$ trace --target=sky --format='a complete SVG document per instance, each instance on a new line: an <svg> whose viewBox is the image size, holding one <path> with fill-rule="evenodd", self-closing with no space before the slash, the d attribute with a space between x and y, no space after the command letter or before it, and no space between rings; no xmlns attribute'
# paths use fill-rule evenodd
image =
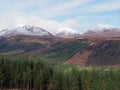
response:
<svg viewBox="0 0 120 90"><path fill-rule="evenodd" d="M28 25L32 25L40 27L45 29L51 32L51 33L55 33L58 29L63 28L70 28L78 31L82 33L88 30L92 27L99 25L103 25L120 28L120 0L0 0L1 1L0 6L0 30L11 27L17 26Z"/></svg>

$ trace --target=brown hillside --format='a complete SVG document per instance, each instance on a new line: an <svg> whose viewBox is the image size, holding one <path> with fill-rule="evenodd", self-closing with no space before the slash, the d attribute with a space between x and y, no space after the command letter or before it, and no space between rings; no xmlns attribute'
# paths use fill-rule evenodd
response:
<svg viewBox="0 0 120 90"><path fill-rule="evenodd" d="M84 66L86 62L87 61L89 56L91 53L90 51L82 51L84 52L79 52L76 54L71 58L67 61L66 60L65 64L74 64L82 66Z"/></svg>
<svg viewBox="0 0 120 90"><path fill-rule="evenodd" d="M90 37L88 38L87 36L88 41L91 43L88 48L85 48L87 49L81 52L80 51L78 52L71 58L67 61L64 63L69 64L74 64L82 66L104 66L115 65L120 64L120 38L118 37L112 38L114 37L100 38L96 38Z"/></svg>

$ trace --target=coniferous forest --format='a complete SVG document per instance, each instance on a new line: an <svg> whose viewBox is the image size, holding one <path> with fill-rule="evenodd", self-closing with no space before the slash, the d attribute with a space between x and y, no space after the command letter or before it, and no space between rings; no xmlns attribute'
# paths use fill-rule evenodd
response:
<svg viewBox="0 0 120 90"><path fill-rule="evenodd" d="M120 71L118 70L109 69L103 70L99 69L101 70L94 69L90 70L84 69L85 70L80 70L76 67L71 68L73 69L64 70L57 68L55 68L42 61L38 58L34 59L30 59L21 57L17 58L11 58L4 56L0 56L0 90L14 89L27 90L120 90Z"/></svg>

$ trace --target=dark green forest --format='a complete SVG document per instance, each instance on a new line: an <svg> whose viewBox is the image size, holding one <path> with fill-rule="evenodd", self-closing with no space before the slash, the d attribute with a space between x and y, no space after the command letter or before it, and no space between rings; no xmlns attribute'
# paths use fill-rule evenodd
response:
<svg viewBox="0 0 120 90"><path fill-rule="evenodd" d="M48 65L48 64L38 58L34 58L32 59L20 57L18 58L12 58L4 56L0 56L0 90L14 89L27 90L120 90L120 70L108 69L95 69L89 70L85 69L81 70L80 69L76 67L72 67L71 69L66 69L64 70L59 68L55 68L55 66Z"/></svg>

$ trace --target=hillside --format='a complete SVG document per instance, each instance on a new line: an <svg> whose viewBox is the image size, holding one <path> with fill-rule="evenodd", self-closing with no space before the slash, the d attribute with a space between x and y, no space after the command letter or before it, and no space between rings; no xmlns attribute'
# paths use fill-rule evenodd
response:
<svg viewBox="0 0 120 90"><path fill-rule="evenodd" d="M81 41L73 39L68 39L52 37L51 38L45 37L34 36L18 35L19 36L14 36L3 38L0 39L0 54L3 55L15 56L19 56L23 55L21 56L35 57L39 57L45 61L49 63L55 64L62 63L70 58L80 50L81 50L85 49L88 45L88 42L86 41Z"/></svg>
<svg viewBox="0 0 120 90"><path fill-rule="evenodd" d="M107 41L103 41L99 43L98 43L94 46L93 46L89 49L93 52L89 55L88 59L85 64L87 66L91 66L92 65L96 66L100 66L115 65L120 64L120 40L109 40Z"/></svg>
<svg viewBox="0 0 120 90"><path fill-rule="evenodd" d="M54 38L54 37L49 38L47 37L29 36L19 35L17 36L13 36L5 38L0 38L0 43L1 41L0 46L0 54L5 55L13 55L11 56L23 55L23 56L25 55L33 57L34 56L38 55L47 48L48 48L52 45L53 41L56 42Z"/></svg>
<svg viewBox="0 0 120 90"><path fill-rule="evenodd" d="M16 36L13 36L4 38L0 38L0 54L2 55L17 56L21 56L35 57L39 57L43 60L51 64L64 64L62 63L69 64L75 64L81 66L104 66L115 65L119 65L120 63L120 38L91 38L85 37L82 39L69 39L54 37L49 38L47 37L33 36L20 35Z"/></svg>
<svg viewBox="0 0 120 90"><path fill-rule="evenodd" d="M80 50L84 50L88 45L88 43L86 42L70 41L68 42L61 42L57 44L54 46L53 46L45 52L44 52L42 57L43 59L44 60L50 63L62 63L70 58Z"/></svg>
<svg viewBox="0 0 120 90"><path fill-rule="evenodd" d="M89 37L90 44L91 43L85 50L81 52L82 51L79 51L72 57L65 62L67 64L74 64L82 66L104 66L119 65L120 63L120 38L106 38L102 39L102 38L97 40L97 38L93 39L94 38L90 39Z"/></svg>

